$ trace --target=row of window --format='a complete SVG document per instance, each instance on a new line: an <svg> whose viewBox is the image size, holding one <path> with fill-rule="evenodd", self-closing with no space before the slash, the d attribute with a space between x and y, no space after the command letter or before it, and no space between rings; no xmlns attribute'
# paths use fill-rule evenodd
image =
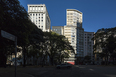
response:
<svg viewBox="0 0 116 77"><path fill-rule="evenodd" d="M41 21L39 20L43 21L43 17L39 18L41 17L35 17L37 18L33 17L30 17L31 21L33 18L33 20L37 20Z"/></svg>
<svg viewBox="0 0 116 77"><path fill-rule="evenodd" d="M44 27L39 25L39 26L37 27L42 28Z"/></svg>
<svg viewBox="0 0 116 77"><path fill-rule="evenodd" d="M43 22L41 22L41 23L33 20L32 22L36 24L43 24Z"/></svg>
<svg viewBox="0 0 116 77"><path fill-rule="evenodd" d="M93 33L91 34L86 33L88 34L86 34L85 32L85 35L89 35L89 36L93 35Z"/></svg>
<svg viewBox="0 0 116 77"><path fill-rule="evenodd" d="M54 29L52 30L57 31L59 29Z"/></svg>
<svg viewBox="0 0 116 77"><path fill-rule="evenodd" d="M43 19L43 17L36 16L38 17L34 16L31 16L31 18L36 19Z"/></svg>
<svg viewBox="0 0 116 77"><path fill-rule="evenodd" d="M67 15L78 15L80 14L76 12L74 13L67 13Z"/></svg>
<svg viewBox="0 0 116 77"><path fill-rule="evenodd" d="M30 10L43 10L43 7L30 7Z"/></svg>
<svg viewBox="0 0 116 77"><path fill-rule="evenodd" d="M38 13L34 13L32 14L28 14L31 16L38 16L42 15L42 16L44 15L39 13L38 15Z"/></svg>
<svg viewBox="0 0 116 77"><path fill-rule="evenodd" d="M39 27L42 31L43 30L43 26L40 26L39 24L38 29Z"/></svg>
<svg viewBox="0 0 116 77"><path fill-rule="evenodd" d="M83 17L77 16L67 15L67 18L75 18L78 19Z"/></svg>
<svg viewBox="0 0 116 77"><path fill-rule="evenodd" d="M70 35L64 34L66 35L64 36L72 36Z"/></svg>
<svg viewBox="0 0 116 77"><path fill-rule="evenodd" d="M37 19L33 19L33 21L36 21L37 22L37 21L40 22L40 20L37 20ZM43 22L43 20L41 20L41 22ZM31 19L32 20L32 19Z"/></svg>

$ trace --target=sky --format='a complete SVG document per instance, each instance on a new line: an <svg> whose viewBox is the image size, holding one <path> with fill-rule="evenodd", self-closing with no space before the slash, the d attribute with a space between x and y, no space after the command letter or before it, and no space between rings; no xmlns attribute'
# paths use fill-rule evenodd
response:
<svg viewBox="0 0 116 77"><path fill-rule="evenodd" d="M83 19L82 26L84 29L84 31L91 32L97 32L98 29L105 28L111 28L116 27L116 0L19 0L20 4L28 11L28 9L27 5L30 4L45 4L47 8L51 21L51 26L62 26L66 25L66 9L74 9L78 10L83 13Z"/></svg>

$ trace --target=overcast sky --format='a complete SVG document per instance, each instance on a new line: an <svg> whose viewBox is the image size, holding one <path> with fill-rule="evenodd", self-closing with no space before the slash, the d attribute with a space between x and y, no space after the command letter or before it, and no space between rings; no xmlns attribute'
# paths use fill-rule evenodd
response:
<svg viewBox="0 0 116 77"><path fill-rule="evenodd" d="M51 26L62 26L66 25L66 9L76 9L82 12L83 14L83 25L84 31L92 32L96 32L99 29L103 28L107 28L116 27L116 0L19 0L22 6L27 10L28 10L27 4L45 4L47 8L51 21Z"/></svg>

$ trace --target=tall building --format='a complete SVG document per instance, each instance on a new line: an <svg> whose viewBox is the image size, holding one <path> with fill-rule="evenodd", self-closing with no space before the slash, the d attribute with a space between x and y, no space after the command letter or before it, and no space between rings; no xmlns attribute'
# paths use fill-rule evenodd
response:
<svg viewBox="0 0 116 77"><path fill-rule="evenodd" d="M75 26L78 27L76 26L81 27L82 27L82 12L79 11L75 9L67 9L67 14L66 18L67 16L66 20L67 18L66 22L68 26L69 25Z"/></svg>
<svg viewBox="0 0 116 77"><path fill-rule="evenodd" d="M67 19L66 23L67 23L65 27L64 25L64 34L69 40L74 49L76 54L77 54L76 57L84 57L84 52L83 54L84 48L84 41L83 43L84 39L83 40L84 33L84 29L82 27L82 12L79 11L75 9L67 9L67 17L66 15Z"/></svg>
<svg viewBox="0 0 116 77"><path fill-rule="evenodd" d="M61 27L58 27L52 26L52 31L53 31L60 34L63 32L65 32L63 34L68 40L71 44L74 49L75 53L75 54L71 53L69 58L65 60L68 60L65 62L68 62L74 64L75 58L75 57L84 57L84 29L82 27L82 12L79 11L75 9L67 9L66 12L66 26L65 24L64 29L61 30ZM76 56L74 55L76 54Z"/></svg>
<svg viewBox="0 0 116 77"><path fill-rule="evenodd" d="M84 32L84 56L91 56L92 58L93 54L93 50L94 40L91 39L94 37L94 32Z"/></svg>
<svg viewBox="0 0 116 77"><path fill-rule="evenodd" d="M82 27L82 12L79 11L75 9L67 9L66 12L66 26L63 27L65 28L61 30L61 26L60 29L59 31L60 31L60 34L62 30L64 30L63 33L64 31L63 35L67 38L68 38L69 41L73 47L75 51L76 55L76 57L84 57L84 41L83 43L84 39L84 29ZM56 32L56 34L58 30L59 28L54 26L52 26L53 29L51 30ZM57 30L57 31L56 31L54 30Z"/></svg>
<svg viewBox="0 0 116 77"><path fill-rule="evenodd" d="M43 31L48 31L49 32L51 28L50 29L51 25L51 21L46 7L45 4L28 4L28 13L31 20L35 25Z"/></svg>

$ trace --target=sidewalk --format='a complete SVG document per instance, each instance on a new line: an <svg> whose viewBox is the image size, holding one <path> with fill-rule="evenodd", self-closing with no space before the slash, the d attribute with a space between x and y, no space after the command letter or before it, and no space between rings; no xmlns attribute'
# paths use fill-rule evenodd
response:
<svg viewBox="0 0 116 77"><path fill-rule="evenodd" d="M42 67L44 68L40 67L17 67L16 77L39 77L37 76L41 77L41 75L46 73L47 71L46 72L47 67ZM9 67L5 68L0 68L0 77L15 77L15 68L13 67Z"/></svg>

